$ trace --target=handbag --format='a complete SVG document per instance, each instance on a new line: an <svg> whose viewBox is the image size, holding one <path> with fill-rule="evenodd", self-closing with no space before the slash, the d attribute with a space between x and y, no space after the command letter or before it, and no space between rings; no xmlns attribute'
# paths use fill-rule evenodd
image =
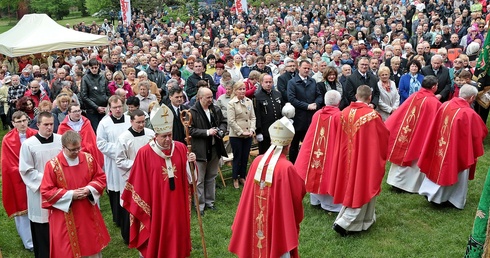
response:
<svg viewBox="0 0 490 258"><path fill-rule="evenodd" d="M484 108L487 109L490 107L490 86L486 86L482 91L478 92L476 99L477 103Z"/></svg>

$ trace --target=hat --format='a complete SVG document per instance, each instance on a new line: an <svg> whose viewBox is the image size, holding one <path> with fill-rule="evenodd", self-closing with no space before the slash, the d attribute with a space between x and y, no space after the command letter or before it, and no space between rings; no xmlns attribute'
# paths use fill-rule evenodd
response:
<svg viewBox="0 0 490 258"><path fill-rule="evenodd" d="M11 82L11 76L6 76L4 79L4 83L6 84Z"/></svg>
<svg viewBox="0 0 490 258"><path fill-rule="evenodd" d="M262 188L265 185L270 186L272 183L274 169L281 154L284 146L286 146L290 144L295 134L295 130L293 125L287 117L282 117L282 118L273 123L269 128L269 133L271 137L271 145L267 151L261 159L255 172L254 179L255 182L259 183ZM266 171L265 180L262 180L262 175L264 171L264 167L267 161L270 161Z"/></svg>
<svg viewBox="0 0 490 258"><path fill-rule="evenodd" d="M150 122L153 127L154 132L158 134L172 132L173 126L173 121L174 117L173 113L167 106L163 104L162 106L155 105L151 111L150 120Z"/></svg>
<svg viewBox="0 0 490 258"><path fill-rule="evenodd" d="M288 118L288 119L292 119L295 115L295 109L293 105L292 107L292 104L288 102L288 103L284 104L286 105L282 108L282 115Z"/></svg>

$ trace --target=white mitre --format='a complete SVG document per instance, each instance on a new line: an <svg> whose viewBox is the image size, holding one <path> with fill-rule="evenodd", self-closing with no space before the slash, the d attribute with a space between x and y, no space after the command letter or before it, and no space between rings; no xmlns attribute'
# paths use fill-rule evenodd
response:
<svg viewBox="0 0 490 258"><path fill-rule="evenodd" d="M291 142L295 134L294 126L293 125L288 117L285 116L273 123L269 128L269 132L271 139L271 145L260 161L254 176L254 181L262 185L261 179L265 164L268 159L272 154L269 164L267 168L265 179L265 184L269 186L272 184L272 180L274 169L285 145L288 146Z"/></svg>
<svg viewBox="0 0 490 258"><path fill-rule="evenodd" d="M155 133L160 134L165 133L172 132L174 116L172 111L165 105L164 104L161 106L155 105L151 111L150 120L150 122L152 126Z"/></svg>

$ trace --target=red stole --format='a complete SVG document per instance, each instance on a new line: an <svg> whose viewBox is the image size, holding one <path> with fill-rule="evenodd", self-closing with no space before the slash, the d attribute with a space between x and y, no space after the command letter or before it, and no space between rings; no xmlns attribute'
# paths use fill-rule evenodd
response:
<svg viewBox="0 0 490 258"><path fill-rule="evenodd" d="M364 103L353 102L350 106L343 110L341 116L341 129L337 133L331 178L329 184L329 194L334 197L334 203L340 203L344 206L351 208L360 208L381 192L381 184L385 171L389 133L378 113Z"/></svg>
<svg viewBox="0 0 490 258"><path fill-rule="evenodd" d="M331 171L332 161L334 153L335 138L340 122L340 111L337 107L325 106L314 114L312 121L303 142L295 164L296 170L305 182L307 192L318 194L327 194L328 183Z"/></svg>
<svg viewBox="0 0 490 258"><path fill-rule="evenodd" d="M390 132L388 152L388 160L391 162L400 166L410 166L414 160L419 158L425 140L427 136L427 130L433 118L441 104L432 91L423 88L413 94L403 103L401 107L390 116L385 123L387 128Z"/></svg>
<svg viewBox="0 0 490 258"><path fill-rule="evenodd" d="M186 170L187 158L187 147L183 144L174 140L174 152L171 158L174 168L175 190L170 190L168 174L164 169L166 165L165 160L155 153L149 144L142 147L138 152L122 195L123 206L130 214L130 240L129 247L138 249L144 257L190 257L191 246L190 229L190 207L188 195L188 183Z"/></svg>
<svg viewBox="0 0 490 258"><path fill-rule="evenodd" d="M82 147L81 151L89 153L95 158L98 164L102 167L104 166L104 157L102 153L98 148L96 142L96 136L91 126L90 121L86 117L82 116L83 124L81 129L79 133L82 139L81 147ZM67 124L69 119L68 114L59 126L57 134L63 135L67 131L68 131L73 129Z"/></svg>
<svg viewBox="0 0 490 258"><path fill-rule="evenodd" d="M484 154L483 141L488 132L486 126L477 114L464 99L458 98L454 98L443 104L438 111L436 117L429 130L418 165L423 173L433 182L441 186L449 186L455 184L458 180L458 173L466 169L470 168L469 180L473 180L476 167L477 158Z"/></svg>
<svg viewBox="0 0 490 258"><path fill-rule="evenodd" d="M254 160L250 168L251 178L246 181L232 227L232 235L229 247L229 251L236 254L240 257L279 257L289 251L292 257L299 257L298 251L299 225L303 218L303 211L302 200L305 194L304 182L297 173L293 165L288 161L284 155L281 155L276 165L272 182L269 187L265 182L265 177L266 173L262 173L261 183L253 181L253 176L263 155L261 155ZM266 172L269 160L263 168Z"/></svg>
<svg viewBox="0 0 490 258"><path fill-rule="evenodd" d="M2 142L1 157L2 179L2 197L3 205L9 217L18 216L27 214L27 197L26 186L22 180L19 171L19 157L21 144L18 129L13 129L4 136ZM36 134L36 130L27 127L26 134L26 139Z"/></svg>
<svg viewBox="0 0 490 258"><path fill-rule="evenodd" d="M79 164L75 166L69 166L62 152L47 163L43 179L40 190L43 198L42 208L50 209L49 221L50 231L50 257L80 257L93 255L100 252L110 242L110 237L99 209L97 205L93 205L88 199L78 200L72 200L71 207L67 213L52 206L70 190L74 190L86 186L91 186L102 194L106 184L106 175L90 154L81 152L78 156L79 160Z"/></svg>

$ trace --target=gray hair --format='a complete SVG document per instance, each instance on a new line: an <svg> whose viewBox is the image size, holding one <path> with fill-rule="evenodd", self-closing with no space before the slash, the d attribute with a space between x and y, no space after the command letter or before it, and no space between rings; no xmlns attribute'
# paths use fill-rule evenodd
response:
<svg viewBox="0 0 490 258"><path fill-rule="evenodd" d="M144 71L140 71L139 73L138 71L137 77L139 77L143 76L147 78L148 76L146 72Z"/></svg>
<svg viewBox="0 0 490 258"><path fill-rule="evenodd" d="M435 56L434 54L431 58L431 61L433 61L437 59L437 58L441 60L442 62L443 58L441 55L437 54Z"/></svg>
<svg viewBox="0 0 490 258"><path fill-rule="evenodd" d="M478 92L477 88L473 86L468 84L464 84L460 89L459 96L460 97L466 100L470 99L472 96L476 96L478 93Z"/></svg>
<svg viewBox="0 0 490 258"><path fill-rule="evenodd" d="M336 90L331 90L326 92L324 97L325 105L328 106L338 106L338 105L340 102L341 98L341 94Z"/></svg>
<svg viewBox="0 0 490 258"><path fill-rule="evenodd" d="M179 86L179 82L175 79L172 79L168 80L166 85L168 88L175 87Z"/></svg>

